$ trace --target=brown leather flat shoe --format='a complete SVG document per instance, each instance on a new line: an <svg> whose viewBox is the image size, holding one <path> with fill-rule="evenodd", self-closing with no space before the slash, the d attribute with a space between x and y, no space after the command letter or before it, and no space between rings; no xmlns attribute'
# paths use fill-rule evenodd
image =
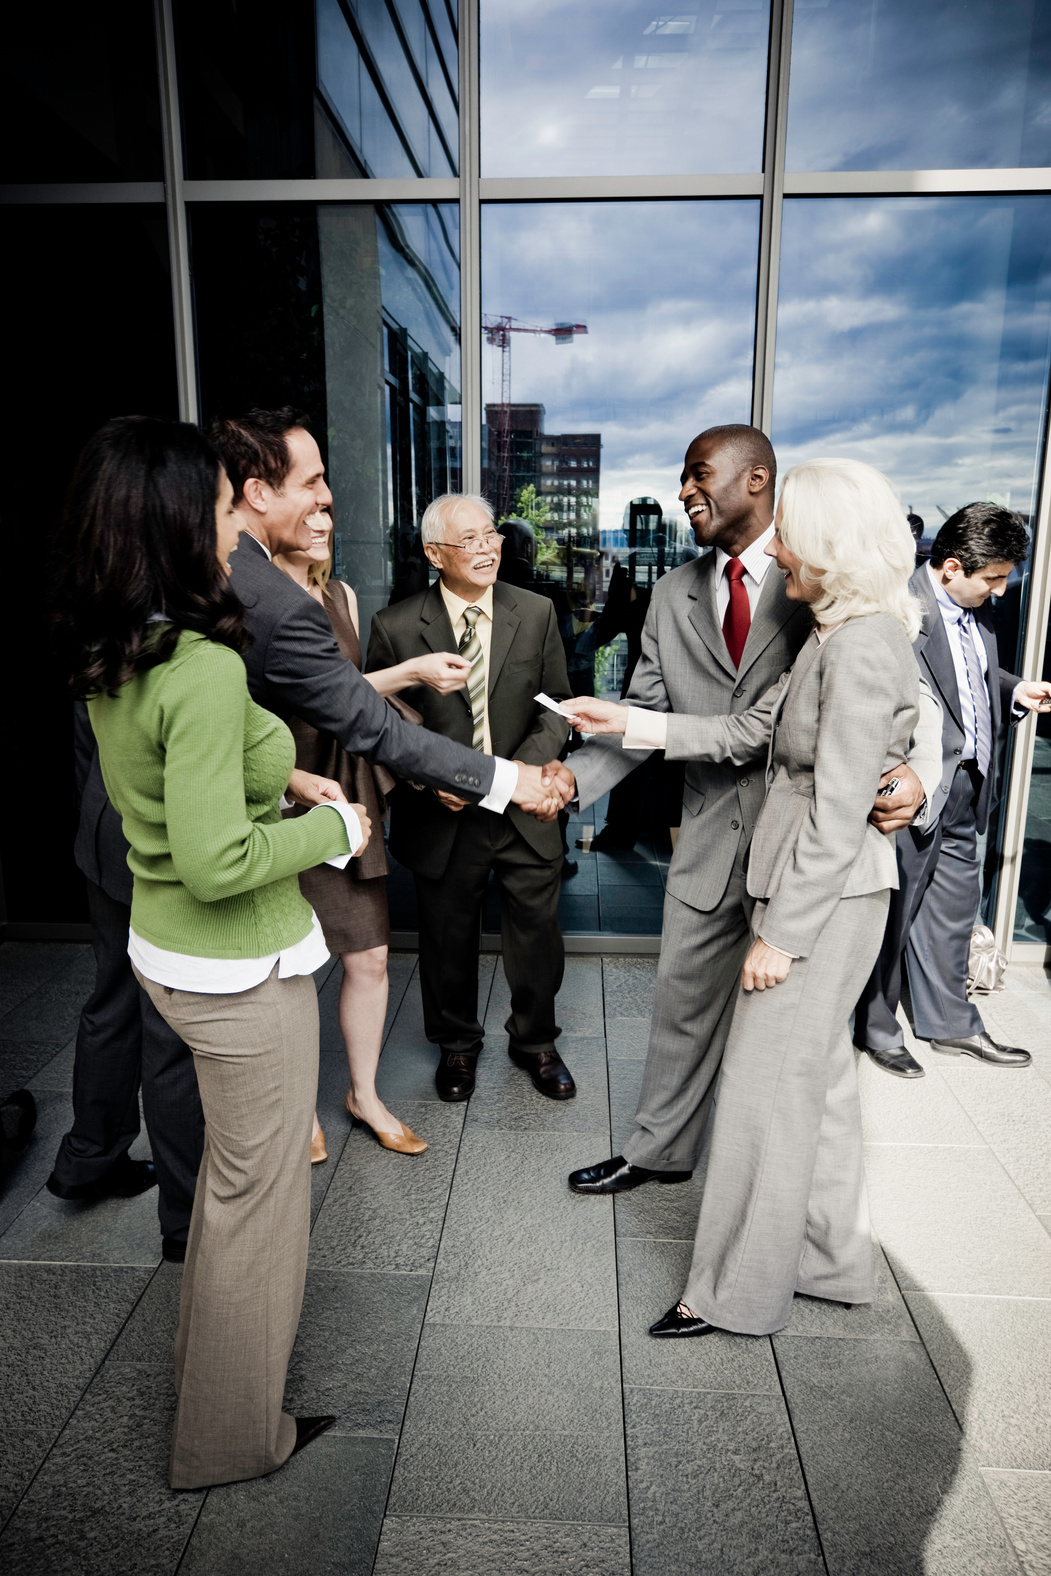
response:
<svg viewBox="0 0 1051 1576"><path fill-rule="evenodd" d="M319 1126L317 1132L311 1138L311 1165L322 1163L328 1159L328 1153L323 1129Z"/></svg>
<svg viewBox="0 0 1051 1576"><path fill-rule="evenodd" d="M371 1132L381 1146L391 1151L407 1154L418 1154L426 1151L429 1145L403 1123L400 1123L401 1133L396 1135L376 1130L355 1115L350 1105L350 1095L346 1099L346 1108L353 1122L362 1126Z"/></svg>

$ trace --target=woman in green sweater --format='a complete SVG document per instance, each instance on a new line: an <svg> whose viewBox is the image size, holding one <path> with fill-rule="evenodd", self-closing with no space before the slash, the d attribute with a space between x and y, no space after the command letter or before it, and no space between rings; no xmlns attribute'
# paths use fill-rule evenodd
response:
<svg viewBox="0 0 1051 1576"><path fill-rule="evenodd" d="M129 952L137 977L162 1015L193 1049L207 1130L188 1242L175 1353L178 1402L170 1461L172 1488L191 1489L266 1475L335 1419L295 1419L281 1411L285 1378L302 1302L309 1230L311 1121L318 1074L318 1016L312 973L328 957L317 921L299 891L297 873L325 861L341 865L365 847L370 828L362 806L348 806L337 784L294 772L294 744L286 725L251 701L246 685L240 605L225 581L238 536L230 482L198 429L135 416L111 421L90 441L81 459L68 508L58 633L65 644L73 694L87 698L108 794L122 816L134 881ZM279 804L285 791L314 811L283 821Z"/></svg>

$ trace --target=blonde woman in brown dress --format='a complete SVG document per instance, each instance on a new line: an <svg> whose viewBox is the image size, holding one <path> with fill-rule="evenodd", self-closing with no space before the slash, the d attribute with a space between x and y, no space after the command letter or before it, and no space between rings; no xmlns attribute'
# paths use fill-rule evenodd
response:
<svg viewBox="0 0 1051 1576"><path fill-rule="evenodd" d="M347 1113L370 1128L383 1148L409 1154L422 1153L428 1145L388 1111L376 1092L375 1084L388 998L387 958L390 932L386 887L387 864L382 838L375 837L361 858L353 860L345 871L322 865L300 874L301 891L318 916L330 952L339 955L343 968L339 1007L340 1024L348 1056L351 1086L346 1098ZM274 563L324 607L343 656L362 669L356 595L351 587L331 577L332 515L320 512L310 518L311 540L307 550L274 556ZM374 827L384 813L383 797L395 783L383 766L372 766L361 757L348 755L333 737L294 717L288 720L296 745L296 766L337 779L351 802L364 804ZM469 662L454 653L438 653L365 676L381 696L388 697L412 685L425 684L445 694L464 688L470 671ZM324 1135L315 1114L311 1158L315 1164L328 1158Z"/></svg>

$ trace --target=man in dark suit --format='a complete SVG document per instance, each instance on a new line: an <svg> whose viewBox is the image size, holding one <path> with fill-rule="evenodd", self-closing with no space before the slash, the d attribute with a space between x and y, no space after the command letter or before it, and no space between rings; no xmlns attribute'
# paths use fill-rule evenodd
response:
<svg viewBox="0 0 1051 1576"><path fill-rule="evenodd" d="M461 795L420 793L403 783L393 796L390 847L396 858L414 872L420 923L420 972L427 1037L441 1048L435 1086L444 1101L464 1100L472 1093L483 1033L478 1016L479 920L490 870L496 874L501 894L503 961L511 992L510 1055L543 1094L562 1100L575 1094L575 1085L556 1048L555 998L563 978L564 952L557 914L563 853L558 825L542 824L513 808L505 818L479 815ZM564 652L552 603L545 597L497 581L502 541L493 528L493 514L483 498L448 494L429 505L420 524L424 551L442 578L430 589L374 615L366 669L379 670L432 651L457 650L473 664L466 690L443 697L430 689L407 693L431 729L490 755L496 751L540 766L556 757L568 738L568 725L533 699L541 691L560 701L570 695Z"/></svg>
<svg viewBox="0 0 1051 1576"><path fill-rule="evenodd" d="M996 784L997 741L1006 719L1051 709L1051 682L1026 683L1001 667L987 602L1004 591L1012 568L1028 556L1029 538L1019 516L988 502L966 505L944 523L934 542L929 561L916 569L909 585L923 605L923 621L914 646L921 673L931 682L942 705L942 773L928 817L898 837L899 890L893 893L882 951L855 1014L855 1042L883 1069L902 1077L923 1077L923 1069L907 1050L896 1012L900 996L902 956L906 958L915 1034L940 1052L969 1055L990 1065L1021 1068L1031 1061L1028 1051L993 1042L967 992L970 939L980 900L981 872L976 839L986 830Z"/></svg>
<svg viewBox="0 0 1051 1576"><path fill-rule="evenodd" d="M47 1188L63 1200L129 1197L159 1183L158 1209L164 1258L182 1262L203 1146L204 1122L191 1050L160 1016L133 976L127 950L133 884L120 817L105 795L95 740L84 704L77 703L74 713L75 767L81 810L73 857L86 878L97 970L95 987L82 1012L76 1042L73 1085L74 1124L62 1140ZM154 1163L129 1160L128 1149L139 1133L139 1087Z"/></svg>
<svg viewBox="0 0 1051 1576"><path fill-rule="evenodd" d="M244 657L252 698L282 718L295 715L336 738L346 751L386 765L394 774L458 794L468 802L501 814L510 802L531 812L556 813L560 798L541 786L540 766L485 755L403 720L342 656L323 607L271 563L272 553L297 550L309 543L308 517L332 503L318 446L304 416L288 407L276 411L252 410L242 417L216 421L209 432L234 488L234 502L243 522L239 546L231 559L231 585L245 607L245 623L252 639Z"/></svg>

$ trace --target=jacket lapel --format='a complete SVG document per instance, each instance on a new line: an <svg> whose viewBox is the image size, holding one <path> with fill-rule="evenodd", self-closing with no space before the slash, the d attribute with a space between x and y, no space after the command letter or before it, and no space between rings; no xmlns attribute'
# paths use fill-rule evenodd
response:
<svg viewBox="0 0 1051 1576"><path fill-rule="evenodd" d="M429 588L420 609L421 637L430 649L435 652L456 652L457 646L452 627L444 601L441 595L440 582L436 582Z"/></svg>
<svg viewBox="0 0 1051 1576"><path fill-rule="evenodd" d="M989 695L992 734L995 741L1001 723L1001 705L997 640L994 629L988 619L988 603L976 613L976 623L985 647L987 658L987 687Z"/></svg>
<svg viewBox="0 0 1051 1576"><path fill-rule="evenodd" d="M516 612L517 604L511 588L498 581L494 586L493 605L493 623L490 646L487 682L487 694L491 696L503 665L522 621Z"/></svg>
<svg viewBox="0 0 1051 1576"><path fill-rule="evenodd" d="M699 562L693 585L688 592L692 604L689 614L689 619L697 634L719 664L732 677L736 677L737 672L730 658L722 631L716 619L715 570L716 555L713 549Z"/></svg>
<svg viewBox="0 0 1051 1576"><path fill-rule="evenodd" d="M800 611L800 604L791 602L785 593L783 577L775 571L772 565L765 575L742 655L738 676L743 676L794 614Z"/></svg>
<svg viewBox="0 0 1051 1576"><path fill-rule="evenodd" d="M910 588L920 599L922 610L921 628L914 643L914 650L921 665L927 669L944 705L962 732L963 725L956 672L942 616L925 566L921 566L910 580Z"/></svg>

